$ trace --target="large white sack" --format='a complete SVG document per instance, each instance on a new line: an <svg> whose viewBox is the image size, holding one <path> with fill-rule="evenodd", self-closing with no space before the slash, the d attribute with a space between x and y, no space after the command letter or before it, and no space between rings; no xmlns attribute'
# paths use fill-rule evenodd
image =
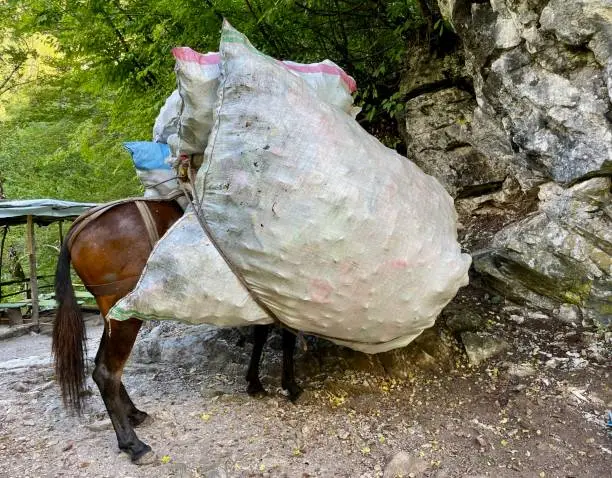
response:
<svg viewBox="0 0 612 478"><path fill-rule="evenodd" d="M380 143L343 112L320 100L304 81L252 47L246 38L226 24L221 38L222 79L217 116L206 153L208 160L199 171L196 185L203 202L204 219L210 225L215 240L258 297L288 326L330 338L359 350L377 352L407 344L428 327L461 286L467 285L470 256L461 253L456 234L456 214L452 199L436 179L422 172L417 166Z"/></svg>
<svg viewBox="0 0 612 478"><path fill-rule="evenodd" d="M176 62L175 69L179 93L182 100L182 110L180 114L178 136L178 148L173 148L173 156L177 157L181 154L195 154L204 152L213 123L213 110L217 99L220 71L220 54L216 52L201 54L186 46L172 49ZM305 64L288 61L278 62L290 72L303 78L316 92L321 99L353 115L360 109L353 107L353 99L351 95L356 89L356 81L329 59L319 63Z"/></svg>
<svg viewBox="0 0 612 478"><path fill-rule="evenodd" d="M168 143L168 138L172 135L178 133L180 115L182 108L182 100L177 90L174 90L171 95L167 98L158 115L155 121L153 129L153 141L159 143Z"/></svg>
<svg viewBox="0 0 612 478"><path fill-rule="evenodd" d="M194 212L187 212L171 228L156 245L149 259L135 291L126 297L111 310L109 317L114 319L123 320L132 317L144 319L175 320L196 324L211 323L221 326L239 326L271 323L272 319L260 309L203 232Z"/></svg>
<svg viewBox="0 0 612 478"><path fill-rule="evenodd" d="M178 91L183 103L180 116L178 133L179 139L179 150L176 154L195 154L202 153L206 147L208 136L212 127L212 111L215 105L220 72L219 68L220 54L216 53L201 54L187 47L182 47L171 50L176 60L175 71L177 77Z"/></svg>

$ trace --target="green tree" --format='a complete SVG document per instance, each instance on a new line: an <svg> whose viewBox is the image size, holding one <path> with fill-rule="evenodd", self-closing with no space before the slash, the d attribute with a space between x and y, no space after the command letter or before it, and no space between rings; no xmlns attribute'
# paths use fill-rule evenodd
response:
<svg viewBox="0 0 612 478"><path fill-rule="evenodd" d="M226 17L260 49L276 58L307 62L330 58L355 77L359 85L358 102L363 104L363 122L370 124L401 114L402 105L396 96L403 66L405 47L408 41L427 25L421 10L429 3L425 0L393 0L386 2L367 0L212 0L201 1L97 0L23 0L19 2L12 0L8 4L28 5L25 9L14 8L14 18L20 32L43 33L56 39L59 51L76 67L95 70L97 79L133 93L146 93L150 102L158 107L174 82L171 49L178 45L186 45L200 51L217 50L221 18Z"/></svg>

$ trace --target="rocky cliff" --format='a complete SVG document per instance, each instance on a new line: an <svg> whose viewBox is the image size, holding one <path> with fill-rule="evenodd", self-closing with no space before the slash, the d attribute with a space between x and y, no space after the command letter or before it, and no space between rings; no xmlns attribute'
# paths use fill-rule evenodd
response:
<svg viewBox="0 0 612 478"><path fill-rule="evenodd" d="M610 197L612 162L612 3L608 0L438 0L438 6L447 24L457 35L456 45L450 51L411 56L403 83L406 105L405 136L409 157L429 173L438 177L455 197L463 228L461 232L463 244L474 256L474 266L477 277L512 301L533 305L565 321L594 321L610 325L612 316L612 209Z"/></svg>

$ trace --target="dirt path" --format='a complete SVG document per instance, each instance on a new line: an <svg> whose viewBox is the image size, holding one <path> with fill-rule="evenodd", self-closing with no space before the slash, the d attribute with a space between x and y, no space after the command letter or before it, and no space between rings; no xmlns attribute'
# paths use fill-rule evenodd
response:
<svg viewBox="0 0 612 478"><path fill-rule="evenodd" d="M348 358L338 359L338 347L298 354L298 378L307 391L298 404L288 403L279 388L279 351L267 352L263 381L270 394L260 400L245 395L243 378L251 346L237 347L237 335L228 332L206 342L207 359L187 365L143 359L151 350L135 354L141 359L127 368L124 382L138 406L151 414L155 422L137 431L140 437L153 447L159 458L158 463L138 468L118 451L115 436L94 384L90 382L92 396L82 419L67 415L60 403L50 363L50 337L41 334L0 341L0 477L241 477L381 477L390 458L403 450L410 458L403 466L404 476L443 477L609 477L612 469L612 444L605 427L604 412L612 406L610 367L574 356L581 344L555 344L550 331L528 332L517 326L504 332L513 345L509 351L479 367L470 367L463 355L457 354L454 368L445 371L419 370L402 380L389 378L360 367ZM162 359L171 345L174 358L195 353L194 343L187 341L188 327L175 332L159 333L155 348ZM90 327L90 355L94 352L102 327Z"/></svg>

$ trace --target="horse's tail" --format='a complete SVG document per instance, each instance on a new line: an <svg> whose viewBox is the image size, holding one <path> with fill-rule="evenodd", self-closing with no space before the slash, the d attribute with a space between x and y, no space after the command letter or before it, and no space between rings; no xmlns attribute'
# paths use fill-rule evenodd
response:
<svg viewBox="0 0 612 478"><path fill-rule="evenodd" d="M54 355L55 371L56 378L60 386L64 405L80 414L82 407L82 399L85 386L86 374L86 331L82 313L76 299L70 276L71 257L69 245L70 234L68 234L61 248L56 270L55 283L55 294L58 305L53 329L52 346L52 351Z"/></svg>

